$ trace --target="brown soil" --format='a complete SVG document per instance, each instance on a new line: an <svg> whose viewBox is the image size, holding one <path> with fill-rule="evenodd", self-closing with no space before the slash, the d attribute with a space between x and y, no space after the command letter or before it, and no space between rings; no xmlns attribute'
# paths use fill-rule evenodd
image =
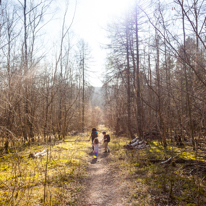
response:
<svg viewBox="0 0 206 206"><path fill-rule="evenodd" d="M97 160L96 158L95 160L92 153L90 153L90 161L89 159L90 164L88 170L88 176L85 180L84 184L83 185L83 190L80 195L80 199L78 205L87 206L93 205L100 206L125 206L126 204L126 193L125 195L126 188L126 184L118 173L112 166L109 162L112 162L112 152L108 153L104 153L104 150L103 145L100 145L100 149Z"/></svg>

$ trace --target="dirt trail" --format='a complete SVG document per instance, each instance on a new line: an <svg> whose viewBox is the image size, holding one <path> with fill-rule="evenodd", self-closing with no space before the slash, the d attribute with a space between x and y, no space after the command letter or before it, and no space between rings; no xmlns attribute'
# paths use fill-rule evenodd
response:
<svg viewBox="0 0 206 206"><path fill-rule="evenodd" d="M126 202L125 194L124 192L126 188L126 183L123 182L122 179L114 169L111 169L111 167L109 163L112 161L112 152L110 153L104 153L104 149L102 144L101 143L99 152L98 157L97 159L92 159L94 154L90 153L90 161L89 159L90 164L88 174L88 176L85 181L83 186L84 188L80 196L81 197L79 205L86 206L94 205L99 206L124 206L126 205L125 200Z"/></svg>

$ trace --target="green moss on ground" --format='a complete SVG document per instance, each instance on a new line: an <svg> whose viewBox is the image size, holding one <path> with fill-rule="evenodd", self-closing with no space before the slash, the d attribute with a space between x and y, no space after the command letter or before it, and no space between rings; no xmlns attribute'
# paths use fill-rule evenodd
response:
<svg viewBox="0 0 206 206"><path fill-rule="evenodd" d="M24 150L18 152L18 156L15 152L0 157L0 205L45 205L63 205L77 205L77 199L82 187L82 182L87 174L87 169L88 165L87 160L92 143L88 141L89 133L87 137L74 136L65 138L65 142L61 141L54 145L37 144L24 146ZM109 144L111 151L109 165L112 171L118 171L122 178L121 182L126 182L128 190L128 205L174 205L187 206L198 205L206 205L206 180L204 171L197 176L195 164L180 163L160 164L160 162L153 163L152 160L166 160L172 156L178 155L178 157L187 160L198 160L205 161L204 157L196 155L191 146L185 146L183 149L173 145L169 141L166 149L157 141L149 142L150 146L144 149L134 150L125 150L122 145L128 144L130 140L125 137L117 137L110 131L106 128L101 127L101 130L105 130L111 135L111 141ZM29 158L30 153L44 150L48 148L49 154L47 163L47 156L35 159ZM84 139L86 141L75 141L76 139L80 140ZM46 187L45 184L45 174L46 174ZM47 174L45 172L47 164Z"/></svg>
<svg viewBox="0 0 206 206"><path fill-rule="evenodd" d="M158 141L149 142L150 147L138 150L127 150L123 148L123 144L128 144L130 140L127 138L116 138L113 135L111 139L116 143L111 143L110 146L113 152L113 156L116 160L116 164L121 174L126 179L130 196L128 200L128 205L198 205L198 200L200 205L206 205L206 188L205 173L196 175L196 172L190 174L190 171L196 168L195 164L188 165L187 163L179 164L172 162L169 164L161 164L157 161L157 163L151 163L151 160L165 160L172 156L178 155L178 157L187 160L197 160L206 161L203 157L196 156L195 151L189 146L182 148L180 148L171 144L165 149Z"/></svg>
<svg viewBox="0 0 206 206"><path fill-rule="evenodd" d="M81 183L84 177L87 166L86 158L90 144L88 141L83 142L75 142L76 138L88 140L88 137L77 137L67 137L68 142L61 142L56 145L38 145L36 144L28 146L24 146L24 150L17 153L19 154L11 153L5 155L0 158L0 205L43 205L54 205L75 205L76 199L81 187ZM33 159L34 158L29 158L29 154L34 152L43 151L44 149L48 149L48 163L46 155L42 157ZM46 187L45 184L45 175L46 177ZM46 164L47 166L47 174L46 171Z"/></svg>

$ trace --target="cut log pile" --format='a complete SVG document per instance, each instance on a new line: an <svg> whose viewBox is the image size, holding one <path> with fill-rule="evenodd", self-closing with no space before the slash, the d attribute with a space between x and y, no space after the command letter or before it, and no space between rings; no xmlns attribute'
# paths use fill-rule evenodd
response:
<svg viewBox="0 0 206 206"><path fill-rule="evenodd" d="M36 158L41 157L47 154L47 149L44 150L40 152L36 152L32 153L29 154L29 158Z"/></svg>
<svg viewBox="0 0 206 206"><path fill-rule="evenodd" d="M139 137L137 137L135 138L129 142L129 144L123 146L124 148L129 149L142 149L147 147L150 145L147 145L147 142L143 140L139 140Z"/></svg>

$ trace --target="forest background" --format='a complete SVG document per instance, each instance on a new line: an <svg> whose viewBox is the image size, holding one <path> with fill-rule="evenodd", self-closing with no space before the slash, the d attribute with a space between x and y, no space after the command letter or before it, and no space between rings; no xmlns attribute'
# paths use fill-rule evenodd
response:
<svg viewBox="0 0 206 206"><path fill-rule="evenodd" d="M95 98L91 101L95 89L92 85L89 77L92 58L88 43L82 39L77 41L71 30L75 12L70 12L67 0L61 23L61 35L58 42L48 42L45 36L44 26L52 21L51 9L53 1L24 0L20 1L0 1L1 12L0 43L0 124L1 154L10 153L15 145L31 144L40 141L49 142L65 139L70 132L75 131L84 133L102 123L109 127L118 136L122 134L131 139L136 136L146 140L159 140L165 149L171 142L183 147L186 140L191 146L191 152L196 151L196 158L199 152L204 151L206 129L206 71L205 67L206 61L206 19L205 15L206 5L205 0L147 1L149 2L134 1L125 13L109 22L107 29L109 43L104 46L107 51L103 84L100 96ZM72 16L71 21L67 22L66 17L68 13Z"/></svg>

